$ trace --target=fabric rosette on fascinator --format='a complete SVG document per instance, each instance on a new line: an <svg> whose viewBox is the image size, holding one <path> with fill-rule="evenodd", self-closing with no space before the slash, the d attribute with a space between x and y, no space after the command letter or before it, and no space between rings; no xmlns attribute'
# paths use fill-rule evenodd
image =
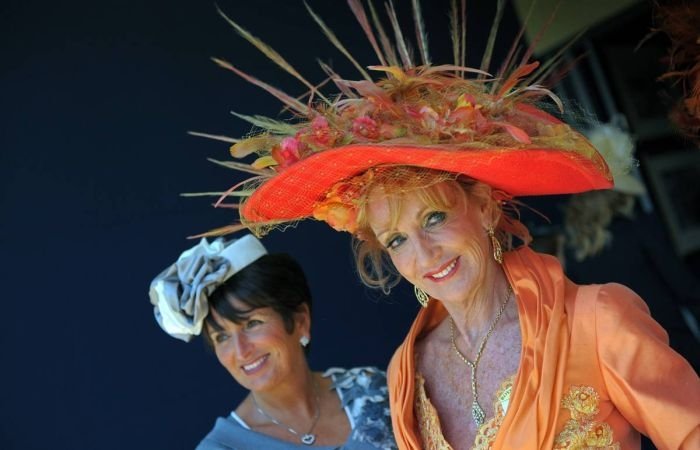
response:
<svg viewBox="0 0 700 450"><path fill-rule="evenodd" d="M333 228L355 233L356 203L373 172L384 167L410 166L470 177L487 184L508 197L582 192L613 187L613 177L604 159L584 136L542 108L564 110L561 100L542 84L554 72L560 54L543 64L530 61L532 47L516 58L519 36L496 75L487 73L504 1L497 1L497 11L480 69L465 67L465 5L453 2L451 21L454 61L450 64L438 65L431 63L418 0L412 3L420 61L414 61L409 43L404 38L392 3L385 4L396 41L392 44L370 1L368 13L360 0L348 0L348 4L379 59L379 65L362 68L318 15L306 7L329 39L354 64L363 79L352 81L345 79L321 62L328 77L339 93L329 97L318 87L305 80L283 57L221 12L237 32L306 86L307 95L294 98L218 58L213 61L279 98L293 117L290 122L259 116L237 115L262 129L259 133L235 141L230 150L233 158L250 158L250 163L227 161L220 164L255 175L220 194L217 206L228 206L225 199L239 199L240 223L213 230L202 235L221 235L246 227L259 235L310 217L328 222Z"/></svg>
<svg viewBox="0 0 700 450"><path fill-rule="evenodd" d="M200 334L204 320L209 313L208 298L214 291L233 275L267 253L263 245L252 235L247 235L239 239L227 242L220 238L210 243L204 238L198 244L182 253L176 262L166 269L153 280L150 286L149 294L156 320L163 330L171 336L188 342L195 336Z"/></svg>

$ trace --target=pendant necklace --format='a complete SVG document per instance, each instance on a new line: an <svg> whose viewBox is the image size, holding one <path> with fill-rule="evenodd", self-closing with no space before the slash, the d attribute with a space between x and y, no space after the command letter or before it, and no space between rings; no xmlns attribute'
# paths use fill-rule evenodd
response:
<svg viewBox="0 0 700 450"><path fill-rule="evenodd" d="M454 320L450 318L451 341L453 349L460 358L471 370L471 388L473 400L471 410L474 423L479 427L484 424L485 414L478 401L477 368L485 346L488 339L494 330L502 315L511 296L512 288L508 286L506 297L502 303L498 312L494 320L490 326L479 347L473 362L466 358L460 351L457 346L455 338L455 327Z"/></svg>
<svg viewBox="0 0 700 450"><path fill-rule="evenodd" d="M314 382L316 412L315 413L311 425L306 433L302 434L291 427L274 418L260 407L254 395L252 395L253 402L258 412L272 422L272 423L285 429L292 434L298 437L303 444L311 446L316 440L316 434L313 434L312 432L320 417L320 402L316 383Z"/></svg>

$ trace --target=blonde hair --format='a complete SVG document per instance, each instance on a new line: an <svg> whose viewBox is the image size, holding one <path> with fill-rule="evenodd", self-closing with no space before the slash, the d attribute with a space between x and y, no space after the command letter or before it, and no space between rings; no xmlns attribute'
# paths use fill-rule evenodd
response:
<svg viewBox="0 0 700 450"><path fill-rule="evenodd" d="M378 169L368 177L368 181L357 201L357 231L354 235L353 247L356 266L361 280L367 286L381 289L386 295L400 282L401 276L394 266L385 248L377 239L369 225L368 208L370 194L379 189L387 196L391 225L395 225L400 215L405 194L414 193L428 206L437 210L448 210L454 208L461 201L465 207L472 204L486 207L487 214L490 214L496 236L504 249L509 250L513 245L513 236L527 244L532 240L526 227L519 221L517 208L515 203L510 196L474 179L452 173L410 166L392 166Z"/></svg>

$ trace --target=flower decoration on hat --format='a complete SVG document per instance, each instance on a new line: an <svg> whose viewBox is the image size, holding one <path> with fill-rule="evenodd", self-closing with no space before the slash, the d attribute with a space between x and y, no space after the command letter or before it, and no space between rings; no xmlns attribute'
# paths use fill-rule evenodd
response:
<svg viewBox="0 0 700 450"><path fill-rule="evenodd" d="M608 229L616 216L633 220L636 197L646 195L646 189L643 183L629 170L634 148L634 143L631 136L620 127L625 125L621 116L616 116L611 123L598 125L587 131L587 136L605 158L615 176L615 186L612 190L587 192L570 197L564 209L564 225L567 237L567 245L572 249L576 260L581 261L598 254L612 241L613 235Z"/></svg>
<svg viewBox="0 0 700 450"><path fill-rule="evenodd" d="M632 170L637 161L633 158L634 148L634 143L631 135L615 124L612 123L608 124L600 124L586 132L589 140L604 157L607 163L615 177L615 183L614 190L632 195L644 195L646 191L645 187L639 179L633 175Z"/></svg>
<svg viewBox="0 0 700 450"><path fill-rule="evenodd" d="M157 322L166 333L180 340L188 341L200 334L204 320L209 313L208 298L213 292L235 274L267 253L260 241L250 234L239 239L226 242L222 239L217 239L210 243L204 238L197 245L183 252L175 262L156 277L151 284L149 294L151 303L154 307L154 314Z"/></svg>
<svg viewBox="0 0 700 450"><path fill-rule="evenodd" d="M354 232L355 202L363 187L361 176L371 167L409 165L466 175L512 195L560 194L612 187L612 177L603 158L585 137L541 108L544 98L561 111L564 107L556 95L542 84L556 66L558 55L541 65L530 60L531 48L516 62L517 39L495 77L488 72L500 14L494 20L480 68L465 67L465 7L454 2L451 14L454 62L437 66L431 62L418 0L412 1L419 60L414 62L408 41L404 37L391 1L386 6L396 42L392 44L370 1L369 16L360 0L347 0L351 10L375 52L380 65L362 67L316 13L307 6L308 11L332 43L345 55L360 72L361 80L346 80L324 63L320 64L329 77L321 84L332 83L340 93L329 98L321 92L321 87L308 82L278 53L220 11L219 12L238 33L307 87L307 94L299 98L288 95L219 58L213 61L277 97L293 116L291 121L235 114L259 128L260 132L234 142L230 152L235 159L256 156L252 163L221 162L226 166L255 175L221 194L216 206L233 206L239 209L241 223L217 229L203 235L226 234L246 226L258 234L264 234L267 230L310 217L326 221L334 228ZM241 200L237 205L227 205L224 201L231 196ZM504 0L497 0L497 11L502 11Z"/></svg>

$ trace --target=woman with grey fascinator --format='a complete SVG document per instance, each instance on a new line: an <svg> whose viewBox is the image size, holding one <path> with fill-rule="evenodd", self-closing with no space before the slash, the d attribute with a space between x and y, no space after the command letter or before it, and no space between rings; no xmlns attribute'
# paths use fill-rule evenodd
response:
<svg viewBox="0 0 700 450"><path fill-rule="evenodd" d="M149 290L157 323L171 336L186 341L201 334L214 351L219 362L249 394L228 416L217 419L215 425L198 446L198 450L231 449L302 449L310 446L326 449L396 449L391 429L385 373L373 367L347 369L331 368L322 373L311 371L305 356L311 339L311 293L300 264L286 254L270 254L254 236L247 235L235 241L216 240L210 243L205 239L181 255L177 261L154 279Z"/></svg>

